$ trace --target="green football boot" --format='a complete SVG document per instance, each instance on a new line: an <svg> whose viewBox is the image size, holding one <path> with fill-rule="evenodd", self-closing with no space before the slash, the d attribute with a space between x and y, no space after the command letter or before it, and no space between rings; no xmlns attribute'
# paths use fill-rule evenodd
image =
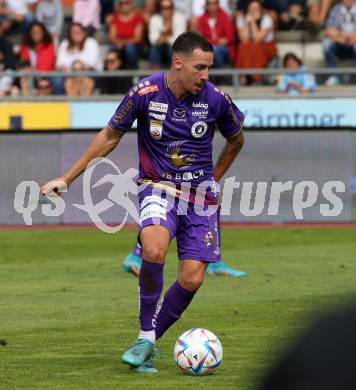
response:
<svg viewBox="0 0 356 390"><path fill-rule="evenodd" d="M141 373L154 373L158 372L154 365L154 352L152 351L151 353L141 365L134 370L138 372Z"/></svg>
<svg viewBox="0 0 356 390"><path fill-rule="evenodd" d="M142 365L153 352L153 343L146 339L137 339L131 347L131 348L126 351L122 356L122 362L129 365L134 368L137 368Z"/></svg>

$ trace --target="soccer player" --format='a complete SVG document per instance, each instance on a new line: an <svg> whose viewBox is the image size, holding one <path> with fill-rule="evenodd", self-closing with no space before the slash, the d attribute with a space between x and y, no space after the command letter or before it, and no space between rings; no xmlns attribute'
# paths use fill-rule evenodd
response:
<svg viewBox="0 0 356 390"><path fill-rule="evenodd" d="M225 173L241 149L244 141L242 130L243 115L227 95L208 81L209 68L213 65L213 46L201 36L192 31L180 35L173 44L171 70L167 73L157 73L142 80L129 91L104 129L98 134L78 161L61 177L48 182L41 188L42 194L60 193L63 187L69 186L85 169L92 159L107 155L118 145L123 135L137 119L138 135L139 171L138 187L140 208L139 227L139 238L143 251L143 259L139 277L139 314L140 328L138 338L122 356L122 361L141 372L156 372L153 362L153 346L169 327L178 320L191 301L203 282L206 269L209 263L219 261L219 251L217 214L218 204L217 182ZM163 286L163 269L170 242L175 235L177 239L179 265L177 279L166 292L160 310L157 309ZM227 140L214 168L212 161L212 142L216 125Z"/></svg>

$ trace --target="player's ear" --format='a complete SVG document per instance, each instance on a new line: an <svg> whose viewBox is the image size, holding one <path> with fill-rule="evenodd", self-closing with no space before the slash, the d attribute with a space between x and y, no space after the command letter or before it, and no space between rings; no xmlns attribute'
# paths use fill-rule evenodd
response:
<svg viewBox="0 0 356 390"><path fill-rule="evenodd" d="M182 68L182 60L181 56L175 54L174 56L173 54L172 61L172 65L175 70L178 70Z"/></svg>

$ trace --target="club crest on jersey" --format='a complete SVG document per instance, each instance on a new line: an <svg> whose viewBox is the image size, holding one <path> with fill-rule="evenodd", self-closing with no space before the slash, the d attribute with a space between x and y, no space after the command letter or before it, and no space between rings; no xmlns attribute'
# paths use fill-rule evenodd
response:
<svg viewBox="0 0 356 390"><path fill-rule="evenodd" d="M200 121L195 123L194 123L191 128L191 133L194 138L200 138L206 134L208 127L207 123Z"/></svg>
<svg viewBox="0 0 356 390"><path fill-rule="evenodd" d="M150 134L153 139L160 140L162 137L163 127L163 123L160 121L151 119L150 122Z"/></svg>
<svg viewBox="0 0 356 390"><path fill-rule="evenodd" d="M149 108L149 110L155 111L163 113L167 113L168 111L168 104L164 103L157 102L153 101L150 101Z"/></svg>

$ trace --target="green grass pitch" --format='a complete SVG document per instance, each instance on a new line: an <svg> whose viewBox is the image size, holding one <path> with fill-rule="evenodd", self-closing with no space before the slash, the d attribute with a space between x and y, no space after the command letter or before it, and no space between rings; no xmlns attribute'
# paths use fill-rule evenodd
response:
<svg viewBox="0 0 356 390"><path fill-rule="evenodd" d="M0 389L181 389L193 388L216 389L254 389L266 369L280 354L287 342L294 337L322 310L329 310L349 300L356 288L356 233L354 228L262 228L223 229L223 258L231 264L249 273L246 278L207 277L203 286L180 321L169 330L159 344L165 358L157 361L158 375L136 374L120 363L121 354L137 336L137 279L121 270L120 260L130 251L135 239L135 232L127 230L111 235L94 230L0 231L0 380ZM172 353L175 340L184 331L193 327L205 327L218 335L224 348L224 358L221 366L212 377L189 377L180 372L173 361ZM165 268L165 287L175 279L177 263L173 244Z"/></svg>

